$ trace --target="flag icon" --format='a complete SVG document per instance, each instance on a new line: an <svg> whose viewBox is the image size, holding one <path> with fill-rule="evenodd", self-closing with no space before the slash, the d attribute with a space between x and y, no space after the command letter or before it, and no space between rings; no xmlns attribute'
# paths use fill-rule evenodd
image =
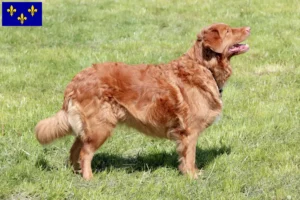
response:
<svg viewBox="0 0 300 200"><path fill-rule="evenodd" d="M42 2L2 2L2 26L42 26Z"/></svg>

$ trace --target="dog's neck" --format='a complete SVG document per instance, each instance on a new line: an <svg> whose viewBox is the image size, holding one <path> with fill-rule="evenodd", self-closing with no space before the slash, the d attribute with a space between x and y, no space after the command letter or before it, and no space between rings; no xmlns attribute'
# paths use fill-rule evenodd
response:
<svg viewBox="0 0 300 200"><path fill-rule="evenodd" d="M232 72L232 70L230 64L230 58L226 58L224 55L214 52L208 48L205 48L202 43L202 41L196 41L195 44L179 59L190 59L196 62L210 70L219 88L220 93L225 83L229 78Z"/></svg>

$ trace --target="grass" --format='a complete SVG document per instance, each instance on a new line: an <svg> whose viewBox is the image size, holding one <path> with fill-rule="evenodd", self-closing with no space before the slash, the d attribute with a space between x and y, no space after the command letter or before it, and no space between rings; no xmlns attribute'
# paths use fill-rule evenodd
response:
<svg viewBox="0 0 300 200"><path fill-rule="evenodd" d="M43 27L1 27L0 32L0 190L0 199L249 199L300 199L300 193L300 55L300 40L297 34L300 32L300 3L295 0L201 1L173 1L161 0L144 1L72 0L46 0L43 4ZM79 176L72 173L65 163L73 138L65 138L45 147L41 146L34 137L33 130L38 121L51 115L58 111L62 104L64 88L76 73L95 62L118 61L129 63L156 63L167 62L178 57L189 48L201 28L214 22L223 22L235 26L252 26L252 35L247 41L251 48L249 52L232 60L234 72L225 89L223 99L225 105L222 120L205 131L198 140L197 157L197 165L204 170L202 176L197 180L190 180L178 173L175 146L171 141L155 139L138 134L134 130L121 126L116 129L113 136L98 151L93 161L94 179L88 183Z"/></svg>

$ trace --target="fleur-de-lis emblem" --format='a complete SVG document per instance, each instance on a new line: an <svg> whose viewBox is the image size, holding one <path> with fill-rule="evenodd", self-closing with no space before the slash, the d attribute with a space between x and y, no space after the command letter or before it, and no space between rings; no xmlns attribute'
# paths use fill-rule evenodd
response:
<svg viewBox="0 0 300 200"><path fill-rule="evenodd" d="M10 16L13 16L14 12L16 12L16 9L11 5L9 9L7 9L7 12L11 13L10 14Z"/></svg>
<svg viewBox="0 0 300 200"><path fill-rule="evenodd" d="M33 4L29 10L28 8L28 12L30 12L33 17L35 13L36 12L39 10L35 9L34 5Z"/></svg>
<svg viewBox="0 0 300 200"><path fill-rule="evenodd" d="M19 18L18 16L18 19L21 23L22 25L26 19L27 21L27 16L26 18L22 12Z"/></svg>

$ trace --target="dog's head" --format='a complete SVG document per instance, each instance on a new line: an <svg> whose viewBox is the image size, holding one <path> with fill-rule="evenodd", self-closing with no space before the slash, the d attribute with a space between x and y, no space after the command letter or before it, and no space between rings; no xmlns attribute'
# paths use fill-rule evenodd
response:
<svg viewBox="0 0 300 200"><path fill-rule="evenodd" d="M239 44L242 42L247 39L247 38L250 34L250 27L232 28L229 26L225 24L220 23L218 24L214 24L210 26L205 28L197 35L198 41L202 41L202 44L204 48L208 48L214 52L225 55L229 57L243 53L244 53L249 50L249 46L246 44Z"/></svg>
<svg viewBox="0 0 300 200"><path fill-rule="evenodd" d="M231 75L232 71L230 64L230 57L241 54L246 52L249 50L249 46L246 44L239 44L248 38L247 37L250 35L250 27L233 28L223 23L218 24L214 24L203 29L197 36L197 40L192 48L185 54L191 59L196 60L196 61L210 70L220 90L222 90L225 83Z"/></svg>

